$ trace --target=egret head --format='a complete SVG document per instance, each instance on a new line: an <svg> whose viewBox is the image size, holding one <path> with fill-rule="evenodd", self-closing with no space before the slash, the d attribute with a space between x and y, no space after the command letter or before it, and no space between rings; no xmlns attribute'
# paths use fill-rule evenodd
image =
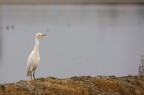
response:
<svg viewBox="0 0 144 95"><path fill-rule="evenodd" d="M46 36L46 34L38 33L36 34L36 38L40 38L44 36Z"/></svg>

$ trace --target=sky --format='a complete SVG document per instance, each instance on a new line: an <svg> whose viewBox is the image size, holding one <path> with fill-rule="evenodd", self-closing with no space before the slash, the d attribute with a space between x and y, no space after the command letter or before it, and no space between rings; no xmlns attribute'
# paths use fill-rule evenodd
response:
<svg viewBox="0 0 144 95"><path fill-rule="evenodd" d="M113 75L117 76L136 75L138 74L138 66L140 63L140 58L144 53L144 33L143 29L144 25L144 6L124 5L125 6L119 5L82 5L44 5L10 5L12 6L4 5L0 5L0 83L15 82L22 80L28 80L26 73L26 67L27 59L29 55L33 49L35 41L34 35L38 32L45 33L49 36L40 39L40 64L36 71L36 78L51 76L61 78L76 76L97 76L102 75L106 76Z"/></svg>

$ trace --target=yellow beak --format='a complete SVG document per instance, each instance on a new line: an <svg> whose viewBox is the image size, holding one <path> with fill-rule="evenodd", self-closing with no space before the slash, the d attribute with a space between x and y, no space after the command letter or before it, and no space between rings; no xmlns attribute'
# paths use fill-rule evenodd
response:
<svg viewBox="0 0 144 95"><path fill-rule="evenodd" d="M41 34L41 36L48 36L45 34Z"/></svg>

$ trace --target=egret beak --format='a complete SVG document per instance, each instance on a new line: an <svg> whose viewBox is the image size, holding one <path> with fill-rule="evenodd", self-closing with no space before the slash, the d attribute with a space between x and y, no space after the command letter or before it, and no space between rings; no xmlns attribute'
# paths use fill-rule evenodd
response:
<svg viewBox="0 0 144 95"><path fill-rule="evenodd" d="M46 34L41 34L41 36L46 36Z"/></svg>

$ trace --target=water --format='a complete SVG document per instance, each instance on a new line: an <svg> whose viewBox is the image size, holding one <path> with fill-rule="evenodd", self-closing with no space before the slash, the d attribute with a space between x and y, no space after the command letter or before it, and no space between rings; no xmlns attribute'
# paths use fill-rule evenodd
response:
<svg viewBox="0 0 144 95"><path fill-rule="evenodd" d="M91 6L89 5L79 6L81 5L64 5L66 6L58 5L9 5L0 5L0 83L9 82L15 82L20 80L24 80L28 79L26 76L26 65L27 59L34 46L34 35L39 32L47 33L47 37L40 39L40 51L41 59L40 64L36 72L36 77L46 77L50 76L63 78L66 77L88 75L94 76L101 75L114 75L116 76L135 75L138 73L138 66L140 62L140 57L144 52L144 33L143 29L144 25L144 6L118 6L96 5Z"/></svg>

